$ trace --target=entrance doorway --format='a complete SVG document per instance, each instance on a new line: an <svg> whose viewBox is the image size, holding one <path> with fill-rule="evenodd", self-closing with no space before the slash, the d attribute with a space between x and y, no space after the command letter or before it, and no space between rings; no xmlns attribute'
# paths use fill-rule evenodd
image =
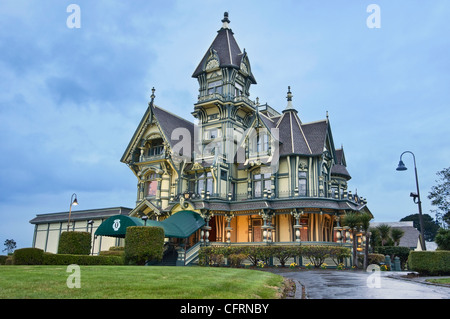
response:
<svg viewBox="0 0 450 319"><path fill-rule="evenodd" d="M252 227L253 241L256 242L261 242L262 240L262 219L256 219L252 220Z"/></svg>

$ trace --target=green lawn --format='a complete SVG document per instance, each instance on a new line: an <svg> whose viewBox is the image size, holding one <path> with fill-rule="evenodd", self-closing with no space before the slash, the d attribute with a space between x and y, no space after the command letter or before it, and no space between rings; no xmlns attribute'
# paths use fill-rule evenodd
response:
<svg viewBox="0 0 450 319"><path fill-rule="evenodd" d="M448 277L444 278L430 279L426 280L432 283L436 283L441 284L450 285L450 277Z"/></svg>
<svg viewBox="0 0 450 319"><path fill-rule="evenodd" d="M0 266L0 299L32 299L36 298L69 299L120 299L124 298L131 299L143 298L152 299L239 299L243 298L250 299L271 299L280 298L280 294L283 284L283 277L271 273L246 269L200 267L116 266L80 266L80 278L81 288L68 288L66 282L71 273L67 272L67 266Z"/></svg>

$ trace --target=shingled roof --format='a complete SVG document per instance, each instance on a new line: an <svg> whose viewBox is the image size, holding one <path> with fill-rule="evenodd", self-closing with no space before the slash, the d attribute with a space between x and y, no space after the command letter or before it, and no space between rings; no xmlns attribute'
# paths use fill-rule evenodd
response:
<svg viewBox="0 0 450 319"><path fill-rule="evenodd" d="M228 26L229 21L227 12L225 12L225 18L222 20L223 24L216 37L210 46L191 77L197 78L201 73L205 72L207 62L212 53L218 57L219 63L219 67L232 67L240 70L242 60L246 53L242 53L234 37L234 34ZM249 76L253 83L256 84L256 80L249 69Z"/></svg>

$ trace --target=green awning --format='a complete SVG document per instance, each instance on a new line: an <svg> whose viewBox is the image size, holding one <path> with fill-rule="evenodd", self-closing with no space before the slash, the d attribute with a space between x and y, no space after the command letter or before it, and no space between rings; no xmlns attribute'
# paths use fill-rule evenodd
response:
<svg viewBox="0 0 450 319"><path fill-rule="evenodd" d="M126 228L130 226L144 226L144 222L140 218L123 215L114 215L105 220L97 229L95 232L95 235L115 237L124 238L126 233Z"/></svg>
<svg viewBox="0 0 450 319"><path fill-rule="evenodd" d="M206 224L203 219L198 213L191 211L180 211L162 221L147 220L146 226L162 227L164 229L165 237L186 238L190 236ZM130 226L144 226L144 221L138 218L121 215L117 215L109 218L102 223L95 232L95 235L117 237L125 238L126 228Z"/></svg>

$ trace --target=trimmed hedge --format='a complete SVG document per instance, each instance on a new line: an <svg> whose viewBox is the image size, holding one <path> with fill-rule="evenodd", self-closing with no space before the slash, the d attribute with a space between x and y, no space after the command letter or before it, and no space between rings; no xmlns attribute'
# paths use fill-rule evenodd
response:
<svg viewBox="0 0 450 319"><path fill-rule="evenodd" d="M268 265L271 258L276 258L283 267L289 258L300 256L307 258L318 268L323 264L325 258L330 257L337 265L343 258L350 257L350 249L345 247L320 245L300 246L278 246L273 245L263 246L252 246L215 246L201 247L199 254L199 265L221 265L218 261L224 258L229 258L232 265L236 265L235 255L239 255L241 260L243 255L251 261L255 267L260 259Z"/></svg>
<svg viewBox="0 0 450 319"><path fill-rule="evenodd" d="M44 252L42 249L34 248L24 248L20 249L16 249L13 254L12 263L15 265L39 265L43 264L43 258Z"/></svg>
<svg viewBox="0 0 450 319"><path fill-rule="evenodd" d="M148 262L152 263L157 262L162 260L164 251L164 231L162 227L142 226L131 226L127 228L125 238L125 251L124 249L125 264L132 264L143 265Z"/></svg>
<svg viewBox="0 0 450 319"><path fill-rule="evenodd" d="M0 255L0 265L5 265L6 261L8 258L8 256L4 255Z"/></svg>
<svg viewBox="0 0 450 319"><path fill-rule="evenodd" d="M83 265L124 265L123 257L117 256L98 256L82 255L60 254L55 254L44 252L43 250L36 248L24 248L15 250L13 255L11 264L16 265L68 265L72 264Z"/></svg>
<svg viewBox="0 0 450 319"><path fill-rule="evenodd" d="M408 261L409 269L417 272L422 275L450 275L450 251L411 251L409 255Z"/></svg>
<svg viewBox="0 0 450 319"><path fill-rule="evenodd" d="M58 254L66 254L85 255L89 255L91 250L91 234L88 232L79 232L71 231L69 232L62 232L59 241Z"/></svg>
<svg viewBox="0 0 450 319"><path fill-rule="evenodd" d="M68 265L72 264L83 265L123 265L124 261L123 257L119 256L98 256L80 255L58 254L44 253L43 258L43 265Z"/></svg>

